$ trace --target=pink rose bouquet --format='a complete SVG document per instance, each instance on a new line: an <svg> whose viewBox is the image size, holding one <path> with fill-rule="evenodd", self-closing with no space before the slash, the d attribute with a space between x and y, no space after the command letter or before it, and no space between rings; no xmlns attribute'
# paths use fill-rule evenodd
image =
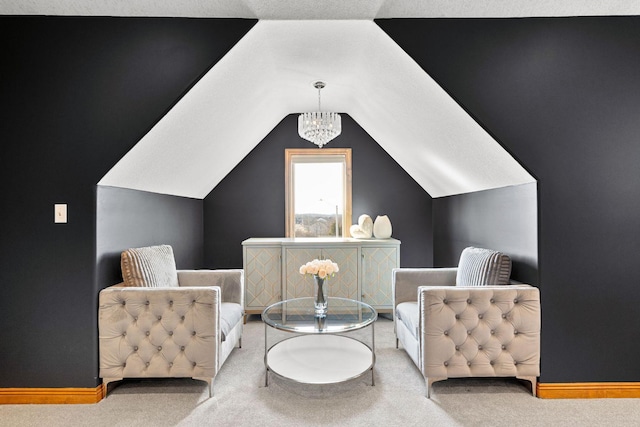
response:
<svg viewBox="0 0 640 427"><path fill-rule="evenodd" d="M304 274L317 275L319 278L324 279L332 276L339 271L338 264L328 259L323 260L315 259L301 266L299 270L300 274Z"/></svg>

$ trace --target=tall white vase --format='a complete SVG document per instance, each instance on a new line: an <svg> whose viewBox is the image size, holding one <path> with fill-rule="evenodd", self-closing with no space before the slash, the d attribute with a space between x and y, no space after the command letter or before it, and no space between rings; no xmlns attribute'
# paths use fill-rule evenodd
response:
<svg viewBox="0 0 640 427"><path fill-rule="evenodd" d="M390 221L387 215L383 215L381 216L377 216L373 226L373 234L375 238L385 239L386 238L390 238L392 233L392 226Z"/></svg>

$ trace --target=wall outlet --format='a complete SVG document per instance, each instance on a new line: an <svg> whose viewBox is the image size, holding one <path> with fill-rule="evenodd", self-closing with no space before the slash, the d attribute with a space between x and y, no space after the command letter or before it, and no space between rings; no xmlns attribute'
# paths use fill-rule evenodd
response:
<svg viewBox="0 0 640 427"><path fill-rule="evenodd" d="M55 204L54 207L54 223L67 223L67 204Z"/></svg>

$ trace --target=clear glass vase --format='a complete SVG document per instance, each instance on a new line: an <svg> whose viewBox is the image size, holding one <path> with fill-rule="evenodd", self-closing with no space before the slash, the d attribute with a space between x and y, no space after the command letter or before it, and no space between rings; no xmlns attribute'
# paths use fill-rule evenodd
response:
<svg viewBox="0 0 640 427"><path fill-rule="evenodd" d="M325 283L326 278L321 278L317 275L314 275L314 297L315 315L318 317L325 317L327 310L327 304L328 300L327 295L327 290L328 284Z"/></svg>

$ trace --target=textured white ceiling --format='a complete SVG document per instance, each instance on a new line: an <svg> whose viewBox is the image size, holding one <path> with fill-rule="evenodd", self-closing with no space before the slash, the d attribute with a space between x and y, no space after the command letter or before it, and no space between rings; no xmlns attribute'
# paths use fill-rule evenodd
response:
<svg viewBox="0 0 640 427"><path fill-rule="evenodd" d="M319 19L359 19L425 17L516 17L541 16L634 15L640 15L640 2L636 0L359 0L0 0L0 14L19 14L97 16L164 16L187 17L232 17L282 20Z"/></svg>

